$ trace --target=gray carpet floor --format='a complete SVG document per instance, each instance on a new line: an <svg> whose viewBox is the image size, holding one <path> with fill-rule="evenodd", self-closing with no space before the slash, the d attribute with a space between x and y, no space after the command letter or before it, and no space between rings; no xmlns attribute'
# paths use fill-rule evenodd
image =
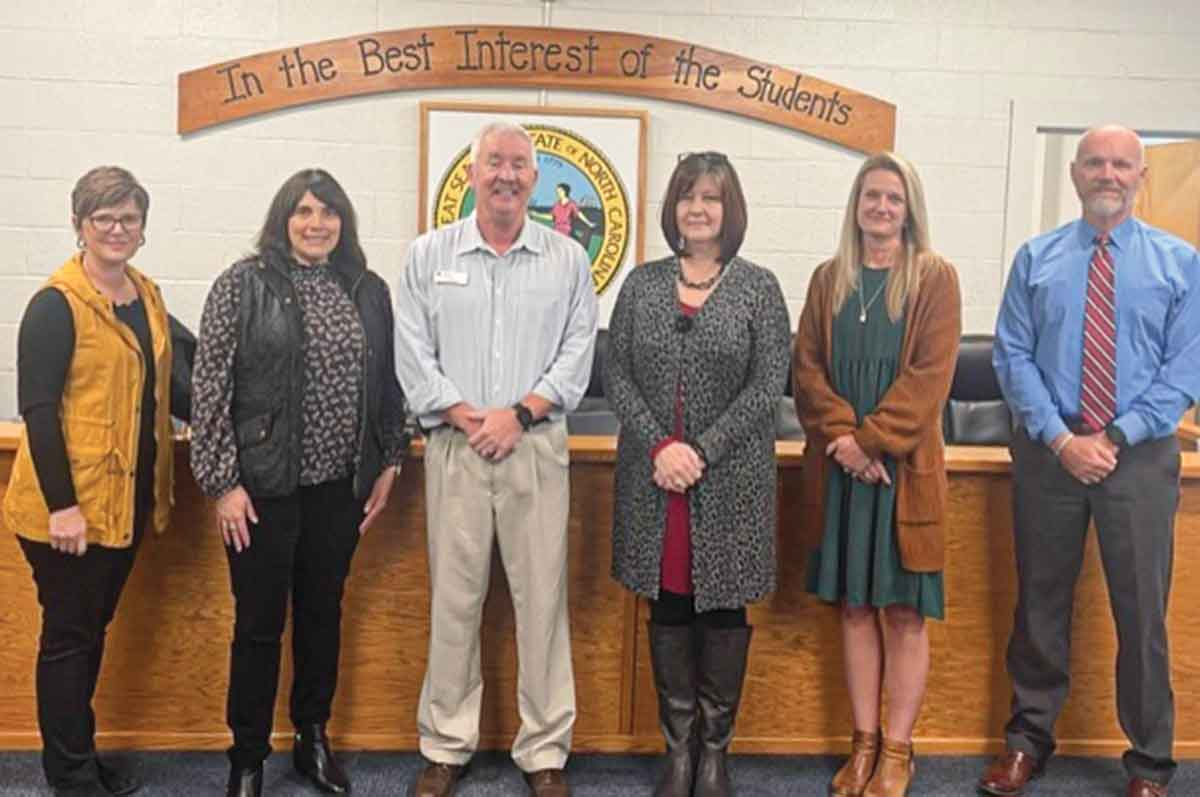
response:
<svg viewBox="0 0 1200 797"><path fill-rule="evenodd" d="M739 797L790 795L822 797L840 760L833 757L735 756L730 765ZM137 794L149 797L187 797L223 794L227 772L226 760L221 753L137 753L146 786ZM654 756L576 755L571 760L567 771L576 797L649 797L656 768ZM1027 791L1028 797L1122 797L1125 793L1125 777L1118 759L1054 758L1045 777ZM422 763L416 754L342 753L342 760L352 778L355 797L403 795ZM958 797L975 794L974 783L986 761L982 758L921 756L911 797ZM514 797L527 793L519 773L504 754L488 753L476 756L458 791L459 797ZM43 785L38 753L0 753L0 794L4 797L41 797L50 793ZM289 750L274 754L267 764L264 794L281 797L321 794L291 771ZM1171 785L1171 795L1200 796L1200 762L1183 763Z"/></svg>

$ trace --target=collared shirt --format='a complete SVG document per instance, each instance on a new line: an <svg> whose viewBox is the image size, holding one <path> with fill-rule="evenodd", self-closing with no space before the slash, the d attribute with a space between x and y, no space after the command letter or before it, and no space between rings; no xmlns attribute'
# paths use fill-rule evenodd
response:
<svg viewBox="0 0 1200 797"><path fill-rule="evenodd" d="M427 430L443 423L440 412L463 400L478 408L507 408L532 391L553 403L552 419L575 408L586 391L590 376L597 321L597 303L586 253L576 241L527 219L513 246L502 256L483 240L474 213L466 219L423 235L411 244L396 290L396 372L414 413Z"/></svg>
<svg viewBox="0 0 1200 797"><path fill-rule="evenodd" d="M1131 217L1111 231L1108 249L1116 270L1116 424L1131 444L1172 435L1183 413L1200 395L1200 256L1190 244ZM1006 401L1029 435L1048 443L1068 429L1066 420L1079 417L1084 311L1089 269L1098 231L1081 218L1028 241L1016 254L998 317L993 362Z"/></svg>

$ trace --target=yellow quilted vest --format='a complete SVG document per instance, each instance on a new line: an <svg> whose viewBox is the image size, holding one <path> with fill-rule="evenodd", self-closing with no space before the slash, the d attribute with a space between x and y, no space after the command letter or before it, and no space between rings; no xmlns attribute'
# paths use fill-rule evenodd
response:
<svg viewBox="0 0 1200 797"><path fill-rule="evenodd" d="M132 541L140 414L144 375L140 346L132 330L115 316L112 302L92 286L84 271L79 252L50 277L45 286L61 291L70 307L75 330L75 344L61 402L61 416L68 458L78 503L87 523L87 542L113 548L128 547ZM172 355L167 312L157 285L130 266L126 270L142 298L150 328L156 376L154 391L156 401L153 528L160 533L166 528L173 500L173 438L169 415L171 359ZM23 429L3 505L4 522L11 531L30 540L48 542L48 511L31 458L27 432Z"/></svg>

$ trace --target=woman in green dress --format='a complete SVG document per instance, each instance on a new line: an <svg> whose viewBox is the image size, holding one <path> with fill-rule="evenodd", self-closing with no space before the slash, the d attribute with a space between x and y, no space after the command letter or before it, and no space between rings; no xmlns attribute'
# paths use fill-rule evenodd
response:
<svg viewBox="0 0 1200 797"><path fill-rule="evenodd" d="M845 674L855 722L851 757L834 777L829 792L836 797L904 797L914 772L911 738L929 671L929 640L925 620L944 618L942 521L947 498L940 417L953 374L961 328L961 306L955 269L931 249L923 191L917 173L905 159L884 152L865 161L852 186L836 255L813 274L792 354L797 412L806 431L805 502L813 506L817 534L809 562L808 586L821 600L841 605ZM883 689L888 690L886 735L879 729Z"/></svg>

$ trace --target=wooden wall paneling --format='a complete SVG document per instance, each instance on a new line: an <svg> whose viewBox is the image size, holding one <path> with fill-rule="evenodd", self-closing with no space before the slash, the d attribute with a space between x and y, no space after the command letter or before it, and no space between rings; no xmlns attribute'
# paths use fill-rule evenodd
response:
<svg viewBox="0 0 1200 797"><path fill-rule="evenodd" d="M146 539L110 634L96 707L102 747L221 749L230 743L223 716L233 611L225 555L214 527L211 504L200 495L187 471L186 451L181 443L177 465L177 514L168 534ZM1016 596L1006 451L965 449L949 450L950 491L946 621L931 623L933 662L928 694L916 732L918 748L927 753L976 753L1001 748L1010 695L1004 659ZM418 446L379 524L360 542L344 603L342 675L330 731L341 746L354 749L416 749L415 707L426 662L429 602L424 529L424 481ZM575 746L580 751L659 751L662 747L645 630L648 607L610 579L613 441L608 438L573 438L569 565L571 622L578 705ZM800 525L814 520L799 507L800 446L779 445L779 590L749 612L755 631L735 750L750 753L838 752L846 750L852 722L844 687L838 611L806 594ZM1062 752L1118 755L1126 746L1115 717L1114 673L1115 637L1093 534L1078 585L1070 698L1058 727ZM1175 576L1170 615L1178 757L1200 757L1200 618L1191 609L1200 598L1200 453L1184 454L1183 498L1177 518ZM0 533L0 590L9 597L0 608L0 749L36 749L38 745L33 679L40 612L28 567L12 535ZM506 748L518 728L512 613L502 568L496 561L484 612L483 665L486 680L481 740L484 748ZM286 655L276 718L279 745L286 748L290 655ZM0 427L0 476L8 473L16 437Z"/></svg>

